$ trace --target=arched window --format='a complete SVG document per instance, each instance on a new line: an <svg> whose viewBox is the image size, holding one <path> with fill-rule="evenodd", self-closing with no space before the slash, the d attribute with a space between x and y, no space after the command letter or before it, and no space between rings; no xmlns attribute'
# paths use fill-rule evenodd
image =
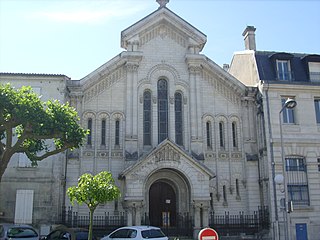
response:
<svg viewBox="0 0 320 240"><path fill-rule="evenodd" d="M106 121L104 118L101 122L101 145L105 146L106 144Z"/></svg>
<svg viewBox="0 0 320 240"><path fill-rule="evenodd" d="M208 121L206 123L206 140L207 146L208 148L212 148L212 137L211 132L212 126L211 128L211 123L212 122Z"/></svg>
<svg viewBox="0 0 320 240"><path fill-rule="evenodd" d="M237 137L238 139L237 128L237 124L236 122L232 122L232 140L233 148L237 148L238 146L238 141Z"/></svg>
<svg viewBox="0 0 320 240"><path fill-rule="evenodd" d="M160 79L158 82L158 90L157 88L158 94L158 143L162 142L164 140L168 137L168 92L167 81L164 79Z"/></svg>
<svg viewBox="0 0 320 240"><path fill-rule="evenodd" d="M225 137L224 130L225 132L224 126L224 122L220 121L222 122L219 122L219 136L220 148L225 148Z"/></svg>
<svg viewBox="0 0 320 240"><path fill-rule="evenodd" d="M239 197L240 197L240 192L239 185L239 181L240 180L236 179L236 196Z"/></svg>
<svg viewBox="0 0 320 240"><path fill-rule="evenodd" d="M149 91L145 91L143 95L143 144L146 145L151 145L151 131L152 127L151 114L151 92Z"/></svg>
<svg viewBox="0 0 320 240"><path fill-rule="evenodd" d="M89 118L87 122L87 129L89 130L89 134L87 136L87 145L92 145L92 118Z"/></svg>
<svg viewBox="0 0 320 240"><path fill-rule="evenodd" d="M227 202L227 190L226 185L223 185L223 199L225 205Z"/></svg>
<svg viewBox="0 0 320 240"><path fill-rule="evenodd" d="M175 95L175 139L177 144L181 146L183 145L183 121L182 102L182 94L178 92L176 92Z"/></svg>
<svg viewBox="0 0 320 240"><path fill-rule="evenodd" d="M120 145L120 121L118 120L116 120L115 125L115 145L118 146Z"/></svg>

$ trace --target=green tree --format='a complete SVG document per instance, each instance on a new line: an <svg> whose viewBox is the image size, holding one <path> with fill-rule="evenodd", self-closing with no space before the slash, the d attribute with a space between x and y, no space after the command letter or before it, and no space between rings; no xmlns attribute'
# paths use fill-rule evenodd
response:
<svg viewBox="0 0 320 240"><path fill-rule="evenodd" d="M80 147L87 133L78 123L79 119L76 110L67 104L63 104L56 100L51 100L43 102L37 94L32 91L31 87L22 87L18 89L13 88L10 84L0 85L0 182L4 173L13 154L18 153L25 153L32 162L32 165L37 165L37 162L42 160L50 156L64 151L67 149L72 149Z"/></svg>
<svg viewBox="0 0 320 240"><path fill-rule="evenodd" d="M120 192L119 188L115 185L114 180L111 173L106 171L103 171L98 174L94 176L90 174L86 173L81 176L78 180L78 185L76 186L69 187L67 191L68 196L73 205L75 201L80 205L84 203L88 206L90 213L89 233L88 240L92 240L92 234L93 214L95 210L99 204L103 204L116 199L120 198Z"/></svg>

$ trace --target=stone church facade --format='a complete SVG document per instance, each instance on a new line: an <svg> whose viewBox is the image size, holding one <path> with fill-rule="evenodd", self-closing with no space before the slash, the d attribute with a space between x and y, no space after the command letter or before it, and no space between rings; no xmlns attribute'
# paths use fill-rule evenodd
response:
<svg viewBox="0 0 320 240"><path fill-rule="evenodd" d="M255 100L257 88L247 87L213 62L201 52L207 40L205 35L164 6L160 6L157 10L121 32L121 46L126 50L79 81L67 81L68 99L81 116L81 124L91 130L84 147L79 152L69 154L67 169L67 187L76 184L78 176L86 172L96 173L103 170L111 171L121 189L122 197L117 206L117 210L126 210L129 224L140 225L142 216L147 213L150 219L150 223L155 225L160 224L161 214L169 209L172 216L176 213L191 213L195 220L195 228L208 225L208 216L211 211L222 214L226 211L237 214L241 211L248 213L255 211L265 203L266 199L258 182L258 141L255 115L257 111ZM96 213L114 210L114 203L99 208ZM84 208L78 207L77 212L88 211Z"/></svg>

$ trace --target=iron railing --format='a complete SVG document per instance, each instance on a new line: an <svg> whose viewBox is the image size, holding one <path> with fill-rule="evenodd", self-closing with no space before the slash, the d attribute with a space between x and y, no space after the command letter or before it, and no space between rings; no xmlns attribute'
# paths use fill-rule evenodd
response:
<svg viewBox="0 0 320 240"><path fill-rule="evenodd" d="M232 236L236 236L242 234L249 235L253 235L258 234L264 230L268 230L270 226L269 217L269 212L267 207L261 207L252 214L244 214L243 212L239 212L239 214L233 215L226 211L224 215L215 215L214 213L210 213L209 226L213 228L218 232L220 236L225 236L227 235Z"/></svg>
<svg viewBox="0 0 320 240"><path fill-rule="evenodd" d="M228 212L222 215L216 215L213 211L209 215L209 226L215 229L220 236L238 236L242 234L249 235L255 235L259 234L265 230L268 230L270 226L269 211L267 207L261 207L252 214L244 214L244 212L239 212L239 214L231 214ZM116 212L112 214L106 212L101 216L94 216L93 221L93 229L97 236L102 236L107 234L120 227L127 225L127 214L124 212ZM190 213L178 213L173 217L174 225L172 226L167 226L165 225L159 226L169 237L192 237L194 228L194 220ZM62 217L61 224L71 227L83 227L88 228L89 224L89 213L86 215L79 215L78 212L73 211L72 207L69 207L62 212ZM146 212L141 219L141 225L150 225L150 219Z"/></svg>
<svg viewBox="0 0 320 240"><path fill-rule="evenodd" d="M110 212L105 212L104 215L98 215L100 216L94 215L93 218L93 229L97 230L98 231L102 230L105 234L109 233L117 228L124 226L126 226L127 222L127 215L123 212L116 212L112 214L108 213ZM63 211L62 212L62 218L61 223L66 226L71 227L81 227L88 228L90 219L89 218L89 213L86 215L79 215L78 212L74 211L72 207L69 207Z"/></svg>

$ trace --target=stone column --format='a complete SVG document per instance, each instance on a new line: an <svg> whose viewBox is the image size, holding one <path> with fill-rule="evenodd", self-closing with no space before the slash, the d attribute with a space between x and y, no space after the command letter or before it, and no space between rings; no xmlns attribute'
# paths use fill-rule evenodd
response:
<svg viewBox="0 0 320 240"><path fill-rule="evenodd" d="M139 64L142 58L141 52L129 51L122 53L122 57L126 60L125 69L126 67L126 104L125 113L126 117L125 122L125 139L126 143L125 143L127 151L132 154L133 152L137 151L138 147L138 137L137 133L138 115L138 94L137 90L138 80L138 70ZM135 46L138 44L134 43L133 45ZM137 51L136 47L133 48Z"/></svg>
<svg viewBox="0 0 320 240"><path fill-rule="evenodd" d="M132 226L133 224L133 210L130 206L128 209L127 207L127 224L128 226Z"/></svg>
<svg viewBox="0 0 320 240"><path fill-rule="evenodd" d="M196 82L196 67L192 66L189 66L189 70L190 86L190 116L191 134L191 138L192 140L196 139L198 135L197 130L197 109Z"/></svg>
<svg viewBox="0 0 320 240"><path fill-rule="evenodd" d="M204 203L204 206L202 206L202 215L203 221L202 219L203 225L202 227L205 228L205 227L209 227L209 205L208 203Z"/></svg>
<svg viewBox="0 0 320 240"><path fill-rule="evenodd" d="M137 63L133 62L127 62L126 65L127 71L127 75L126 98L126 128L125 133L126 149L131 153L132 153L137 150L137 142L138 138L137 133L137 110L138 106L137 91L137 74L138 74L137 70L139 65Z"/></svg>
<svg viewBox="0 0 320 240"><path fill-rule="evenodd" d="M199 154L198 150L201 149L202 139L202 123L201 118L202 110L200 86L201 82L201 77L200 79L202 68L200 64L189 64L190 86L190 116L191 138L191 150L198 154Z"/></svg>
<svg viewBox="0 0 320 240"><path fill-rule="evenodd" d="M201 200L195 200L194 203L194 239L197 239L199 233L201 229L205 228L209 226L209 209L210 203L209 201Z"/></svg>
<svg viewBox="0 0 320 240"><path fill-rule="evenodd" d="M142 216L143 204L143 200L139 200L141 201L125 201L124 206L123 206L127 211L127 225L130 226L137 225L141 225Z"/></svg>
<svg viewBox="0 0 320 240"><path fill-rule="evenodd" d="M192 238L197 239L198 237L198 235L201 229L200 223L201 225L200 210L200 205L199 203L195 203L194 206L194 226L193 233L194 237Z"/></svg>
<svg viewBox="0 0 320 240"><path fill-rule="evenodd" d="M135 221L136 225L141 225L142 209L142 203L140 202L141 203L137 203L135 209L135 213L136 213L135 217Z"/></svg>

